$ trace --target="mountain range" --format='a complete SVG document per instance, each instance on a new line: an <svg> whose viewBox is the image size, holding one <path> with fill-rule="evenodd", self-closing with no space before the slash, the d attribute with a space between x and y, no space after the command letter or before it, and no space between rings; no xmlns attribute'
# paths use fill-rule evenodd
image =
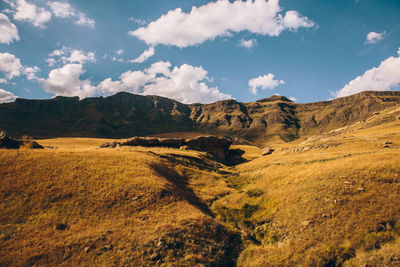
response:
<svg viewBox="0 0 400 267"><path fill-rule="evenodd" d="M123 92L107 97L96 97L79 100L79 97L57 97L45 100L38 100L18 99L11 103L0 104L0 129L6 130L10 135L18 137L24 135L29 135L35 138L74 137L125 138L135 136L144 136L172 132L194 132L243 138L255 144L262 144L269 141L279 139L286 141L294 140L300 137L318 134L333 130L367 118L383 109L393 106L400 103L400 91L367 91L350 96L321 102L301 104L295 103L283 96L276 95L253 102L242 103L232 99L220 101L209 104L183 104L174 100L158 96L143 96Z"/></svg>

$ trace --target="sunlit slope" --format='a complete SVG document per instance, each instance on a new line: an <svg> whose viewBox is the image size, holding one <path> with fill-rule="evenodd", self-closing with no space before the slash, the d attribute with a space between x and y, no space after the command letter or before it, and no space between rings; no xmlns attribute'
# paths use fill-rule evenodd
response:
<svg viewBox="0 0 400 267"><path fill-rule="evenodd" d="M277 151L271 155L258 158L236 167L240 177L227 177L228 182L238 191L214 202L214 208L219 210L219 218L229 224L241 229L248 234L245 248L239 259L238 266L317 266L346 264L357 266L368 264L395 265L400 263L399 237L400 175L400 110L398 106L383 111L359 123L301 141L276 146Z"/></svg>
<svg viewBox="0 0 400 267"><path fill-rule="evenodd" d="M95 149L89 146L83 150L66 148L68 141L64 139L51 143L60 148L41 151L23 150L18 153L14 150L0 150L0 265L23 266L27 265L102 266L128 265L133 266L158 264L172 262L178 265L193 265L200 263L219 265L229 265L236 257L240 244L240 236L214 220L207 204L214 199L231 191L215 171L214 163L199 159L204 156L199 153L160 149L154 152L102 149ZM168 155L175 152L174 157ZM76 140L70 139L71 144Z"/></svg>

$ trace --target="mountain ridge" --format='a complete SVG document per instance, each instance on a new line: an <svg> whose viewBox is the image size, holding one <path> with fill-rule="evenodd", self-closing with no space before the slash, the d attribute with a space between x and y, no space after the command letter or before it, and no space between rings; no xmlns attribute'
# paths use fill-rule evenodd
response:
<svg viewBox="0 0 400 267"><path fill-rule="evenodd" d="M134 136L142 136L172 132L194 132L244 138L257 144L261 144L277 138L286 141L294 140L300 137L326 132L366 118L374 113L391 106L400 104L400 91L366 91L357 94L332 100L309 103L295 103L283 96L276 95L253 102L239 102L233 99L224 100L208 104L184 104L172 99L159 96L145 96L121 92L108 97L93 97L80 100L76 97L66 97L58 96L52 99L42 100L17 99L16 102L0 104L0 128L5 130L14 136L30 135L36 138L63 137L83 137L126 138Z"/></svg>

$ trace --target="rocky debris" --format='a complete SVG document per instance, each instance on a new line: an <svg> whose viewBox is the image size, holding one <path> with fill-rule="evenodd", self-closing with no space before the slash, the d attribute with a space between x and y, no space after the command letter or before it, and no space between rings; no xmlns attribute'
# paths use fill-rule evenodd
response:
<svg viewBox="0 0 400 267"><path fill-rule="evenodd" d="M168 266L172 263L173 266L235 266L235 261L241 249L242 242L240 233L227 229L222 225L210 220L200 222L196 221L188 220L178 227L172 227L162 236L153 240L148 243L136 246L134 250L142 261L144 265L157 265L162 264ZM191 255L199 255L195 258L189 257Z"/></svg>
<svg viewBox="0 0 400 267"><path fill-rule="evenodd" d="M67 227L68 226L64 223L59 223L55 225L54 228L54 229L59 230L65 230Z"/></svg>
<svg viewBox="0 0 400 267"><path fill-rule="evenodd" d="M159 147L178 148L182 150L193 150L206 152L214 156L217 161L223 162L229 164L237 164L245 161L242 157L245 151L238 149L231 150L229 149L233 142L231 139L223 137L211 136L201 136L193 139L173 138L162 138L140 137L134 137L128 140L119 142L116 141L103 143L100 147L103 148L114 148L118 146L132 146L155 147Z"/></svg>
<svg viewBox="0 0 400 267"><path fill-rule="evenodd" d="M102 241L106 240L106 236L103 234L99 234L96 240L97 241Z"/></svg>
<svg viewBox="0 0 400 267"><path fill-rule="evenodd" d="M392 142L388 141L389 142L385 142L383 145L383 148L390 148L392 144Z"/></svg>
<svg viewBox="0 0 400 267"><path fill-rule="evenodd" d="M319 149L328 149L336 147L342 145L339 143L335 144L321 144L317 145L309 146L296 147L292 149L292 152L298 152L310 150Z"/></svg>
<svg viewBox="0 0 400 267"><path fill-rule="evenodd" d="M9 137L5 131L0 130L0 148L13 149L18 149L23 146L27 148L36 149L42 149L45 148L36 142L31 140L19 140Z"/></svg>
<svg viewBox="0 0 400 267"><path fill-rule="evenodd" d="M300 223L301 228L302 227L306 227L308 226L313 222L311 220L307 220Z"/></svg>
<svg viewBox="0 0 400 267"><path fill-rule="evenodd" d="M233 137L232 140L233 140L233 144L236 145L251 145L248 141L242 138L237 137Z"/></svg>
<svg viewBox="0 0 400 267"><path fill-rule="evenodd" d="M155 261L160 259L161 257L162 256L158 253L157 252L153 253L150 257L150 260Z"/></svg>
<svg viewBox="0 0 400 267"><path fill-rule="evenodd" d="M264 149L262 153L262 156L264 156L272 154L275 150L275 149L268 147Z"/></svg>
<svg viewBox="0 0 400 267"><path fill-rule="evenodd" d="M109 245L106 245L103 247L99 249L98 248L97 255L100 255L106 252L113 250L114 246L111 244L107 244Z"/></svg>

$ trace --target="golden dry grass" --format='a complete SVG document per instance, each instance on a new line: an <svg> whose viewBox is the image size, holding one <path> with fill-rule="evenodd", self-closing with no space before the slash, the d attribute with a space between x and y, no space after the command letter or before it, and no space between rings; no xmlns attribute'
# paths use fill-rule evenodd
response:
<svg viewBox="0 0 400 267"><path fill-rule="evenodd" d="M21 266L34 264L43 265L86 266L100 265L102 266L155 264L149 259L155 251L153 244L157 244L159 237L181 231L194 235L194 239L201 240L206 247L187 249L186 254L205 254L205 249L215 249L214 260L224 262L222 250L216 246L221 241L216 239L229 232L212 219L205 210L206 205L190 188L190 183L194 183L200 192L202 187L199 181L190 181L189 175L198 172L203 181L208 181L207 192L200 193L206 198L213 198L230 190L225 184L208 173L207 177L202 177L202 170L195 168L176 170L174 164L156 154L141 151L102 149L95 150L91 147L97 140L80 140L76 145L76 139L47 140L47 143L63 148L39 151L25 150L19 152L4 150L0 150L0 174L1 178L0 191L0 236L0 259L1 265ZM184 264L196 263L196 259L177 258L173 255L166 255L162 262L172 262ZM86 150L76 150L69 147L83 147L83 143L89 145ZM56 230L57 224L66 224L66 230ZM202 229L203 224L209 225L210 229ZM213 232L220 228L218 235Z"/></svg>
<svg viewBox="0 0 400 267"><path fill-rule="evenodd" d="M399 263L400 221L400 122L397 118L400 110L396 106L363 122L288 143L272 142L265 144L277 150L271 155L261 156L262 149L252 146L232 146L245 150L246 163L229 168L214 161L202 152L163 148L125 147L113 149L99 149L99 144L110 140L82 138L66 138L42 140L37 141L48 148L41 150L0 150L0 265L25 266L31 265L64 266L138 266L142 265L187 266L221 266L230 264L241 248L237 266L366 266L395 266ZM238 232L242 235L240 242Z"/></svg>
<svg viewBox="0 0 400 267"><path fill-rule="evenodd" d="M262 157L241 165L236 168L247 184L243 186L235 193L220 199L214 203L215 207L227 207L232 210L243 209L244 205L254 205L258 209L238 227L258 238L259 244L251 244L245 248L240 257L238 266L286 266L303 265L310 266L341 265L348 259L356 256L356 263L371 262L380 265L384 262L377 260L378 255L391 249L381 250L375 253L370 253L370 249L378 249L385 244L399 239L400 171L400 121L396 120L373 127L350 127L338 135L327 134L310 141L299 140L295 142L277 146L278 152L271 155ZM293 152L293 147L307 147L304 151ZM316 145L333 145L327 149ZM226 214L222 214L221 219L227 221ZM358 255L368 255L368 261L364 258ZM388 147L384 147L387 142L391 143Z"/></svg>

